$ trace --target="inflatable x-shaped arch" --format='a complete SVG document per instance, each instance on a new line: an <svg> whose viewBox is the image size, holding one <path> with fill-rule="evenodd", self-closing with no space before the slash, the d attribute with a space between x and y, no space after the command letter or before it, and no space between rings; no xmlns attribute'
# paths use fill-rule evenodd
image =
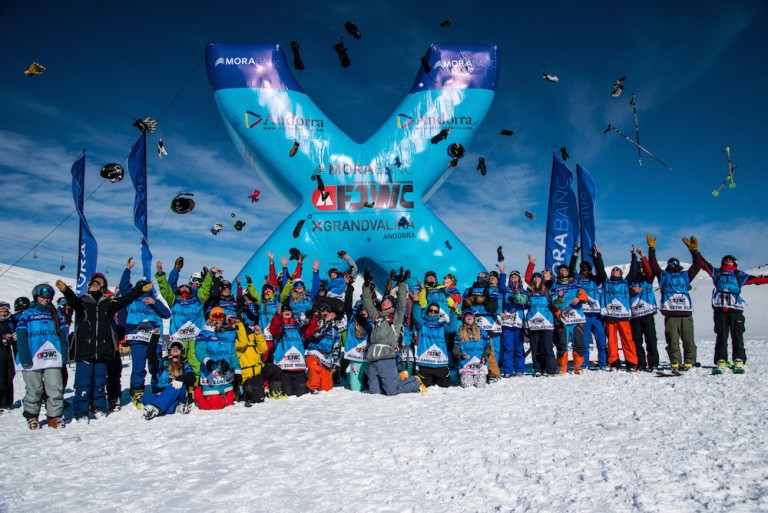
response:
<svg viewBox="0 0 768 513"><path fill-rule="evenodd" d="M284 253L291 247L297 247L311 259L320 258L326 266L343 267L335 253L342 248L381 279L392 268L407 266L417 274L432 268L439 273L450 272L459 277L458 287L470 285L483 265L423 203L450 174L452 158L465 149L492 104L498 77L497 48L492 46L431 45L409 94L372 137L364 143L356 143L323 114L293 77L279 43L209 43L206 50L208 75L217 104L231 138L248 162L296 209L260 246L238 275L260 276L269 266L265 251ZM456 208L470 207L457 198Z"/></svg>

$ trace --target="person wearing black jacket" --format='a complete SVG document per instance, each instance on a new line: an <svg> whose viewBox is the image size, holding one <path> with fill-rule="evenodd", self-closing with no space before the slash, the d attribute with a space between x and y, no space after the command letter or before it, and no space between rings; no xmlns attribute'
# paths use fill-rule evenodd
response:
<svg viewBox="0 0 768 513"><path fill-rule="evenodd" d="M14 337L15 325L14 319L10 312L10 305L6 302L0 302L0 413L8 411L12 407L14 393L13 382L15 375L14 357L16 349L16 342Z"/></svg>
<svg viewBox="0 0 768 513"><path fill-rule="evenodd" d="M107 283L103 275L96 273L89 280L87 293L79 297L61 280L57 280L56 286L65 296L68 304L72 306L75 312L74 358L76 363L75 374L75 395L73 407L75 421L87 423L89 405L93 402L96 417L106 416L107 409L106 386L107 365L113 360L117 341L113 329L113 318L116 312L125 307L144 293L152 289L153 284L140 280L127 295L119 297L110 297L106 295Z"/></svg>

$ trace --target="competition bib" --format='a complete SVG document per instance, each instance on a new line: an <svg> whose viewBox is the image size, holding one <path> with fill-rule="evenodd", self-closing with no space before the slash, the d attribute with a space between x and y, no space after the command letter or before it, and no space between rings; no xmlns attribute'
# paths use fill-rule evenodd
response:
<svg viewBox="0 0 768 513"><path fill-rule="evenodd" d="M200 330L195 324L190 321L188 321L178 329L175 333L171 334L170 339L171 342L176 342L176 341L184 343L190 341L195 340L200 331Z"/></svg>

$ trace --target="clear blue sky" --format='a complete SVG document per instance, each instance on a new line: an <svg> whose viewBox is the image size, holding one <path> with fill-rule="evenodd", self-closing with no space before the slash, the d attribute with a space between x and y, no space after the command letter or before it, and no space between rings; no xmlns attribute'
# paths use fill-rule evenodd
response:
<svg viewBox="0 0 768 513"><path fill-rule="evenodd" d="M132 223L133 191L128 177L119 184L103 183L98 171L106 162L123 162L139 132L130 125L134 117L159 118L159 131L149 139L149 231L153 254L169 266L178 254L187 257L189 273L203 265L222 267L232 277L289 211L237 153L220 121L205 74L204 47L208 41L278 41L288 48L291 40L299 40L306 70L295 75L310 96L341 128L359 141L369 137L409 90L429 43L497 44L501 69L496 98L467 155L428 204L489 268L496 262L496 247L503 244L508 268L524 268L529 252L543 264L543 242L552 148L567 146L572 170L578 162L592 173L598 187L597 240L608 262L624 262L631 243L643 244L648 230L658 235L660 256L688 257L680 237L697 234L704 254L715 262L726 252L739 256L743 268L767 263L768 236L765 165L768 75L766 71L768 4L758 0L727 2L423 2L403 1L291 2L159 2L149 5L118 3L3 2L0 6L0 111L0 189L4 202L0 241L0 262L12 264L57 226L61 226L17 265L54 272L63 260L74 276L78 225L71 213L70 166L87 149L87 193L86 214L99 244L99 267L116 280L127 256L140 257L139 236ZM673 168L671 172L647 157L639 167L636 149L615 133L602 133L609 122L631 136L635 134L629 93L637 93L641 143ZM179 192L194 192L197 209L184 217L168 212L171 199ZM728 173L723 147L729 145L737 168L735 189L725 188L717 199L711 193ZM343 35L353 64L344 70L331 47ZM345 34L343 21L354 21L364 36L358 42ZM35 60L48 68L43 76L27 77L22 72ZM612 83L626 74L624 94L610 97ZM161 136L170 155L161 161L152 150ZM561 80L557 85L543 81L541 61ZM242 233L231 229L230 212L247 222ZM483 178L475 169L478 157L484 155L489 173ZM247 197L257 187L263 200L253 205ZM208 230L218 221L226 227L216 238ZM511 139L498 135L501 129L515 130ZM538 215L534 222L523 216L527 209ZM454 21L447 29L438 24L449 17ZM273 248L278 255L289 248Z"/></svg>

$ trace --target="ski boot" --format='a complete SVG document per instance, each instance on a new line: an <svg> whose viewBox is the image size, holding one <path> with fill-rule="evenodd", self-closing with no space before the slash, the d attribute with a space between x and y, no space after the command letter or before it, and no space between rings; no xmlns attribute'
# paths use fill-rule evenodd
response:
<svg viewBox="0 0 768 513"><path fill-rule="evenodd" d="M716 365L712 370L712 375L721 375L725 374L727 366L727 364L725 360L718 360L717 364Z"/></svg>
<svg viewBox="0 0 768 513"><path fill-rule="evenodd" d="M144 391L139 391L141 392L134 392L131 394L132 398L132 402L137 409L141 410L145 407L141 401Z"/></svg>
<svg viewBox="0 0 768 513"><path fill-rule="evenodd" d="M427 392L427 388L424 384L420 376L415 376L419 383L420 387L420 391L421 393L425 393Z"/></svg>
<svg viewBox="0 0 768 513"><path fill-rule="evenodd" d="M404 371L399 372L400 379L403 380L407 379L409 376L409 372L406 370L402 370Z"/></svg>
<svg viewBox="0 0 768 513"><path fill-rule="evenodd" d="M693 364L689 363L684 363L683 368L682 370L688 372L686 371L690 371L693 367Z"/></svg>
<svg viewBox="0 0 768 513"><path fill-rule="evenodd" d="M743 361L739 359L735 359L737 360L734 360L732 370L734 374L745 374L746 372Z"/></svg>
<svg viewBox="0 0 768 513"><path fill-rule="evenodd" d="M160 415L161 411L157 406L149 404L144 407L144 411L142 417L146 420L151 420Z"/></svg>

